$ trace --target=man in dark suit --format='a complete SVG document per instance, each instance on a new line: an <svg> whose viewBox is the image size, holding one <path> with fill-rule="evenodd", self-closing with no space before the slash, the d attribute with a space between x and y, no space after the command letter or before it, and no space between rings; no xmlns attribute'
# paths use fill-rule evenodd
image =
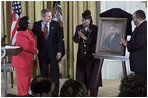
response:
<svg viewBox="0 0 148 98"><path fill-rule="evenodd" d="M121 38L121 34L119 34L118 29L117 31L116 25L112 24L114 25L110 25L110 30L109 28L110 32L110 33L107 37L103 43L102 47L103 45L103 49L108 49L114 51L120 51L121 48L120 43Z"/></svg>
<svg viewBox="0 0 148 98"><path fill-rule="evenodd" d="M48 64L50 64L51 74L52 81L55 83L55 89L53 95L54 96L58 96L59 90L59 72L58 61L61 57L62 40L61 31L60 26L58 22L52 21L52 15L51 11L47 9L43 9L41 12L42 20L39 21L34 23L33 30L34 34L37 35L37 47L39 51L39 56L38 54L40 68L41 74L42 75L48 76Z"/></svg>
<svg viewBox="0 0 148 98"><path fill-rule="evenodd" d="M144 11L140 10L137 10L137 11L133 13L133 21L136 26L136 27L133 33L132 34L130 41L127 41L123 39L122 38L120 44L126 47L127 47L127 48L130 53L130 65L131 71L132 71L136 72L134 73L140 75L145 81L146 84L147 82L147 21L145 19L146 17Z"/></svg>

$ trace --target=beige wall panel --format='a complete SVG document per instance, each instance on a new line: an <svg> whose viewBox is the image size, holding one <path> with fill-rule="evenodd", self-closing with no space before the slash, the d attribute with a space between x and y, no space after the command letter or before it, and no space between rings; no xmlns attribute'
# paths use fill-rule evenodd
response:
<svg viewBox="0 0 148 98"><path fill-rule="evenodd" d="M22 16L26 16L27 15L26 12L27 14L26 10L27 12L26 7L26 2L28 1L21 1L21 6Z"/></svg>

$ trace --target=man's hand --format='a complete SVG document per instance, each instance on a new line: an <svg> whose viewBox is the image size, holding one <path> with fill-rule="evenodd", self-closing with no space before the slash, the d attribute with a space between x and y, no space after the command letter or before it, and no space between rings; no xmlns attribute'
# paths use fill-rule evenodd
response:
<svg viewBox="0 0 148 98"><path fill-rule="evenodd" d="M126 40L122 39L121 38L120 45L126 46L124 47L127 47L127 43L128 44Z"/></svg>
<svg viewBox="0 0 148 98"><path fill-rule="evenodd" d="M87 40L87 37L80 31L82 30L78 31L78 35L84 39L85 40Z"/></svg>
<svg viewBox="0 0 148 98"><path fill-rule="evenodd" d="M56 56L56 57L58 61L61 57L61 52L58 52Z"/></svg>

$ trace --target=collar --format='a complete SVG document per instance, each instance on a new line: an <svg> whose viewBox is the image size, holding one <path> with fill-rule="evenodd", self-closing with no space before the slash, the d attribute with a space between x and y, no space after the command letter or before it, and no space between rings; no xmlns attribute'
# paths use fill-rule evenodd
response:
<svg viewBox="0 0 148 98"><path fill-rule="evenodd" d="M41 21L44 23L42 24L46 24L49 25L50 23L51 22L47 22Z"/></svg>
<svg viewBox="0 0 148 98"><path fill-rule="evenodd" d="M146 19L142 21L136 26L139 27Z"/></svg>

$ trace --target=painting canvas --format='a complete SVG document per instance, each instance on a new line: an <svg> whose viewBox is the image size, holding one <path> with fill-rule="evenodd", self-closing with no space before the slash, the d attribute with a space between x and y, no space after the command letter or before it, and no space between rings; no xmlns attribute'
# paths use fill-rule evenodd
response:
<svg viewBox="0 0 148 98"><path fill-rule="evenodd" d="M124 55L124 47L122 46L120 46L120 41L121 39L125 39L126 31L125 33L126 29L126 23L127 19L125 18L100 18L99 25L97 40L96 51L97 54L106 55L116 55L120 56Z"/></svg>

